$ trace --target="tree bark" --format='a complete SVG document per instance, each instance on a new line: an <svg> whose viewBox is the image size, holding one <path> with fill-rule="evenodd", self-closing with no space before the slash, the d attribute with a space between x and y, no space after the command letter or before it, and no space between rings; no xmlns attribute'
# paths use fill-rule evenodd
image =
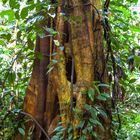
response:
<svg viewBox="0 0 140 140"><path fill-rule="evenodd" d="M74 128L80 123L80 118L76 118L76 113L71 109L73 108L78 109L84 112L84 106L86 103L93 104L88 101L86 96L82 93L86 91L92 87L93 81L99 81L102 83L108 84L108 77L106 65L105 60L105 55L103 43L103 29L101 19L101 15L100 11L103 4L98 0L72 0L69 2L68 0L64 2L60 0L57 10L56 17L53 22L53 27L58 33L57 37L53 37L54 40L58 40L60 45L57 46L55 43L51 43L52 39L51 37L37 38L36 48L35 52L36 56L35 60L31 79L27 89L26 95L24 103L24 111L32 115L46 131L51 138L54 134L54 130L57 126L58 122L61 120L63 127L67 127L70 122ZM101 140L111 140L111 107L110 105L112 101L104 102L95 99L95 103L101 106L107 111L107 118L100 117L102 123L105 129L103 132L99 127L95 127L93 131L97 132ZM33 140L41 140L46 139L38 126L35 126L33 133ZM26 134L24 138L26 140L30 127L35 124L29 121L26 125ZM109 89L106 87L101 87L99 92L103 92L110 93ZM57 62L51 66L54 68L47 74L47 66L53 63L53 62ZM73 133L74 137L80 135L79 131L75 129ZM42 59L37 58L38 53L42 55ZM66 20L65 16L61 16L60 13L65 13L67 18ZM88 136L88 140L92 140L95 138ZM56 55L50 57L54 52ZM65 48L62 51L62 45Z"/></svg>

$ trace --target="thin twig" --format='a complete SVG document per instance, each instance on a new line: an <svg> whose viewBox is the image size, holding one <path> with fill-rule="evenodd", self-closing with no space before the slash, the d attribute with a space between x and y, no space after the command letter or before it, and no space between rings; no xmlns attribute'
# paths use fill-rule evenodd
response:
<svg viewBox="0 0 140 140"><path fill-rule="evenodd" d="M30 117L32 121L35 122L35 123L40 129L44 134L48 140L51 140L46 132L39 123L31 114L21 111L20 113L29 117L29 119Z"/></svg>

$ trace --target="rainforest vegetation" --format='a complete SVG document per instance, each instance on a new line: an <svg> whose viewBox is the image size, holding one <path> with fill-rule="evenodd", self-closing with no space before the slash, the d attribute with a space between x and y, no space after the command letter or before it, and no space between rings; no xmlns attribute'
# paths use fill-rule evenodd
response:
<svg viewBox="0 0 140 140"><path fill-rule="evenodd" d="M1 0L0 3L0 140L140 140L140 13L139 0Z"/></svg>

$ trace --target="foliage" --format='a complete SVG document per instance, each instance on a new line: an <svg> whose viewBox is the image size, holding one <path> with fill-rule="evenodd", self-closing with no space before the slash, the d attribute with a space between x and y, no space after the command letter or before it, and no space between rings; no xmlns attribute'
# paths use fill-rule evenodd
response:
<svg viewBox="0 0 140 140"><path fill-rule="evenodd" d="M0 16L1 20L0 31L0 66L1 64L0 71L0 103L0 139L4 138L9 140L14 133L18 126L20 132L24 131L19 127L23 127L23 126L22 122L25 120L20 119L19 116L18 112L22 109L24 96L25 96L25 90L28 83L28 80L31 74L30 75L31 71L32 62L34 58L34 45L33 43L35 39L34 34L33 35L31 31L26 37L25 26L26 26L22 20L20 20L16 19L14 10L8 6L6 4L3 11L1 11Z"/></svg>
<svg viewBox="0 0 140 140"><path fill-rule="evenodd" d="M34 58L34 52L36 36L44 37L43 31L46 30L50 33L50 36L54 36L58 33L54 29L45 26L47 16L53 18L55 17L54 10L55 5L51 5L49 0L32 0L28 1L10 0L2 0L3 4L1 2L0 23L0 93L0 139L11 139L11 138L17 129L24 136L24 120L20 118L18 112L22 109L24 96L25 96L25 90L28 84L29 79L31 75L32 65ZM117 92L114 97L116 107L113 111L113 121L115 133L118 140L130 139L135 140L140 139L140 97L139 70L140 60L138 53L140 48L138 43L140 36L140 31L137 11L132 11L133 7L139 0L119 0L115 1L111 0L110 7L108 13L103 13L103 20L108 14L109 21L111 28L110 37L111 35L111 46L113 50L113 55L115 59L116 70L116 74L113 78L113 69L111 60L108 61L108 69L112 77L112 90L114 85L118 87ZM78 129L78 130L84 128L81 133L82 134L80 138L82 140L86 139L88 133L92 134L94 137L98 137L96 133L92 131L93 127L97 125L103 129L103 125L100 121L98 116L99 114L106 118L106 113L100 106L91 104L86 104L84 110L85 112L90 114L88 118L84 118L84 114L80 114L81 120L77 128L73 128L73 127L70 123L67 128L63 128L61 124L55 129L56 133L53 139L63 138L63 131L67 132L70 140L73 137L72 132L73 130ZM95 86L87 91L86 95L92 103L95 101L94 95L99 92L98 88L101 86L109 86L102 83L98 86ZM97 96L97 100L105 101L109 98L107 93L101 93ZM60 45L58 41L54 39L54 43L59 46ZM50 66L50 71L55 62L53 60ZM37 55L41 60L41 54L36 54ZM131 67L135 67L132 72Z"/></svg>
<svg viewBox="0 0 140 140"><path fill-rule="evenodd" d="M77 140L75 139L82 140L86 140L90 137L91 138L96 138L96 140L100 140L101 139L99 135L93 130L96 128L101 129L103 132L105 128L104 128L103 124L100 119L101 117L106 119L108 117L105 110L104 111L103 107L98 104L95 103L95 100L101 101L105 102L110 100L110 97L105 93L100 93L99 91L99 87L102 86L110 86L105 84L100 84L96 85L94 81L93 84L93 86L88 90L80 94L84 94L89 102L90 103L85 104L83 110L81 110L75 107L74 109L73 107L74 117L78 118L76 119L81 121L76 125L71 123L71 121L65 128L61 122L59 123L57 128L54 130L55 134L52 139L52 140L56 140L60 139L65 140L63 139L73 140L71 139ZM75 135L74 131L80 131L80 135ZM98 94L97 95L97 96L94 95Z"/></svg>
<svg viewBox="0 0 140 140"><path fill-rule="evenodd" d="M118 86L119 89L117 93L116 104L116 108L114 111L113 119L114 127L117 137L117 139L121 140L128 139L135 140L140 138L139 135L140 119L139 121L140 115L139 116L140 109L139 111L140 106L139 101L140 101L139 90L139 57L138 55L140 47L139 46L139 39L140 35L138 15L137 11L135 11L135 4L139 1L127 1L123 2L122 0L118 0L116 5L115 1L111 1L110 7L111 13L110 21L112 32L111 31L112 40L112 44L114 55L116 60L116 64L118 68L116 77L118 81L119 87Z"/></svg>

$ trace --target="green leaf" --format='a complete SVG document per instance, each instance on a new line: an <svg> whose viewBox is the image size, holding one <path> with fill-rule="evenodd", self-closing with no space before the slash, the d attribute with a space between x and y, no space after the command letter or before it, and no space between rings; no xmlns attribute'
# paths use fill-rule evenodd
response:
<svg viewBox="0 0 140 140"><path fill-rule="evenodd" d="M87 140L87 138L86 134L84 135L82 135L79 140Z"/></svg>
<svg viewBox="0 0 140 140"><path fill-rule="evenodd" d="M64 130L64 127L63 126L59 126L55 128L54 132L58 132Z"/></svg>
<svg viewBox="0 0 140 140"><path fill-rule="evenodd" d="M110 98L111 97L109 93L102 93L99 95L106 97L106 98Z"/></svg>
<svg viewBox="0 0 140 140"><path fill-rule="evenodd" d="M140 57L139 57L135 55L134 58L135 62L139 64L140 62Z"/></svg>
<svg viewBox="0 0 140 140"><path fill-rule="evenodd" d="M110 85L106 84L98 84L98 86L106 87L110 87Z"/></svg>
<svg viewBox="0 0 140 140"><path fill-rule="evenodd" d="M15 72L12 72L8 74L8 79L10 84L14 83L15 79L16 79L16 75Z"/></svg>
<svg viewBox="0 0 140 140"><path fill-rule="evenodd" d="M50 35L53 35L54 36L58 34L58 32L51 28L44 28L46 31L50 33Z"/></svg>
<svg viewBox="0 0 140 140"><path fill-rule="evenodd" d="M140 28L136 26L131 26L130 30L131 28L131 31L140 33Z"/></svg>
<svg viewBox="0 0 140 140"><path fill-rule="evenodd" d="M133 1L136 5L138 2L138 0L133 0Z"/></svg>
<svg viewBox="0 0 140 140"><path fill-rule="evenodd" d="M92 120L92 123L99 126L103 131L104 129L104 128L102 124L97 120Z"/></svg>
<svg viewBox="0 0 140 140"><path fill-rule="evenodd" d="M16 9L15 13L15 17L16 19L20 19L20 15L18 14L20 14L18 9L17 11Z"/></svg>
<svg viewBox="0 0 140 140"><path fill-rule="evenodd" d="M91 113L92 118L97 118L97 114L98 114L97 110L93 107L91 105L85 104L84 108Z"/></svg>
<svg viewBox="0 0 140 140"><path fill-rule="evenodd" d="M70 126L68 128L68 134L70 134L72 132L73 128L74 127Z"/></svg>
<svg viewBox="0 0 140 140"><path fill-rule="evenodd" d="M32 40L30 39L32 38L28 38L27 42L30 49L32 50L34 48L34 44Z"/></svg>
<svg viewBox="0 0 140 140"><path fill-rule="evenodd" d="M95 108L98 110L99 114L106 118L107 118L107 115L105 111L99 108Z"/></svg>
<svg viewBox="0 0 140 140"><path fill-rule="evenodd" d="M60 46L60 44L58 40L54 40L54 44L57 46Z"/></svg>
<svg viewBox="0 0 140 140"><path fill-rule="evenodd" d="M87 128L86 128L82 130L82 133L86 135L87 135Z"/></svg>
<svg viewBox="0 0 140 140"><path fill-rule="evenodd" d="M106 101L109 97L110 99L110 94L106 93L102 93L98 95L97 98L99 100Z"/></svg>
<svg viewBox="0 0 140 140"><path fill-rule="evenodd" d="M14 108L13 113L18 113L23 109L15 109Z"/></svg>
<svg viewBox="0 0 140 140"><path fill-rule="evenodd" d="M8 22L10 22L15 19L15 15L14 11L10 9L11 10L6 10L1 12L0 15L2 18L7 17L8 17Z"/></svg>
<svg viewBox="0 0 140 140"><path fill-rule="evenodd" d="M21 31L18 31L17 34L17 39L19 40L21 36Z"/></svg>
<svg viewBox="0 0 140 140"><path fill-rule="evenodd" d="M81 128L82 129L85 123L85 121L80 121L80 125L79 123L78 128Z"/></svg>
<svg viewBox="0 0 140 140"><path fill-rule="evenodd" d="M92 100L90 101L94 101L95 90L92 88L88 90L88 97Z"/></svg>
<svg viewBox="0 0 140 140"><path fill-rule="evenodd" d="M100 91L98 86L93 83L93 85L98 94L100 94Z"/></svg>
<svg viewBox="0 0 140 140"><path fill-rule="evenodd" d="M9 0L9 4L12 9L15 9L13 8L18 9L20 6L17 0Z"/></svg>
<svg viewBox="0 0 140 140"><path fill-rule="evenodd" d="M88 128L87 126L88 133L91 133L93 131L93 127L89 122L88 124Z"/></svg>
<svg viewBox="0 0 140 140"><path fill-rule="evenodd" d="M39 33L38 32L38 36L41 38L47 37L45 36L47 35L43 32Z"/></svg>
<svg viewBox="0 0 140 140"><path fill-rule="evenodd" d="M9 0L2 0L3 4L4 4Z"/></svg>
<svg viewBox="0 0 140 140"><path fill-rule="evenodd" d="M93 137L97 138L98 136L96 132L93 131L91 132Z"/></svg>
<svg viewBox="0 0 140 140"><path fill-rule="evenodd" d="M20 134L24 136L25 134L25 132L23 128L18 128L18 130L20 133Z"/></svg>
<svg viewBox="0 0 140 140"><path fill-rule="evenodd" d="M137 80L138 79L130 79L129 83L135 83Z"/></svg>
<svg viewBox="0 0 140 140"><path fill-rule="evenodd" d="M10 40L12 35L9 33L8 34L4 34L2 35L3 39L7 39L8 42Z"/></svg>
<svg viewBox="0 0 140 140"><path fill-rule="evenodd" d="M23 20L28 16L28 7L24 7L26 8L23 8L20 15Z"/></svg>
<svg viewBox="0 0 140 140"><path fill-rule="evenodd" d="M91 105L85 104L84 108L88 111L92 110L91 109Z"/></svg>
<svg viewBox="0 0 140 140"><path fill-rule="evenodd" d="M53 59L51 63L53 64L53 65L58 63L58 60Z"/></svg>
<svg viewBox="0 0 140 140"><path fill-rule="evenodd" d="M97 119L97 117L98 113L96 109L92 107L90 112L93 119Z"/></svg>
<svg viewBox="0 0 140 140"><path fill-rule="evenodd" d="M5 46L6 44L4 40L2 39L0 39L0 45Z"/></svg>
<svg viewBox="0 0 140 140"><path fill-rule="evenodd" d="M98 100L106 101L106 98L100 95L98 96L97 97Z"/></svg>
<svg viewBox="0 0 140 140"><path fill-rule="evenodd" d="M95 120L95 119L90 118L89 121L90 123L94 124Z"/></svg>

